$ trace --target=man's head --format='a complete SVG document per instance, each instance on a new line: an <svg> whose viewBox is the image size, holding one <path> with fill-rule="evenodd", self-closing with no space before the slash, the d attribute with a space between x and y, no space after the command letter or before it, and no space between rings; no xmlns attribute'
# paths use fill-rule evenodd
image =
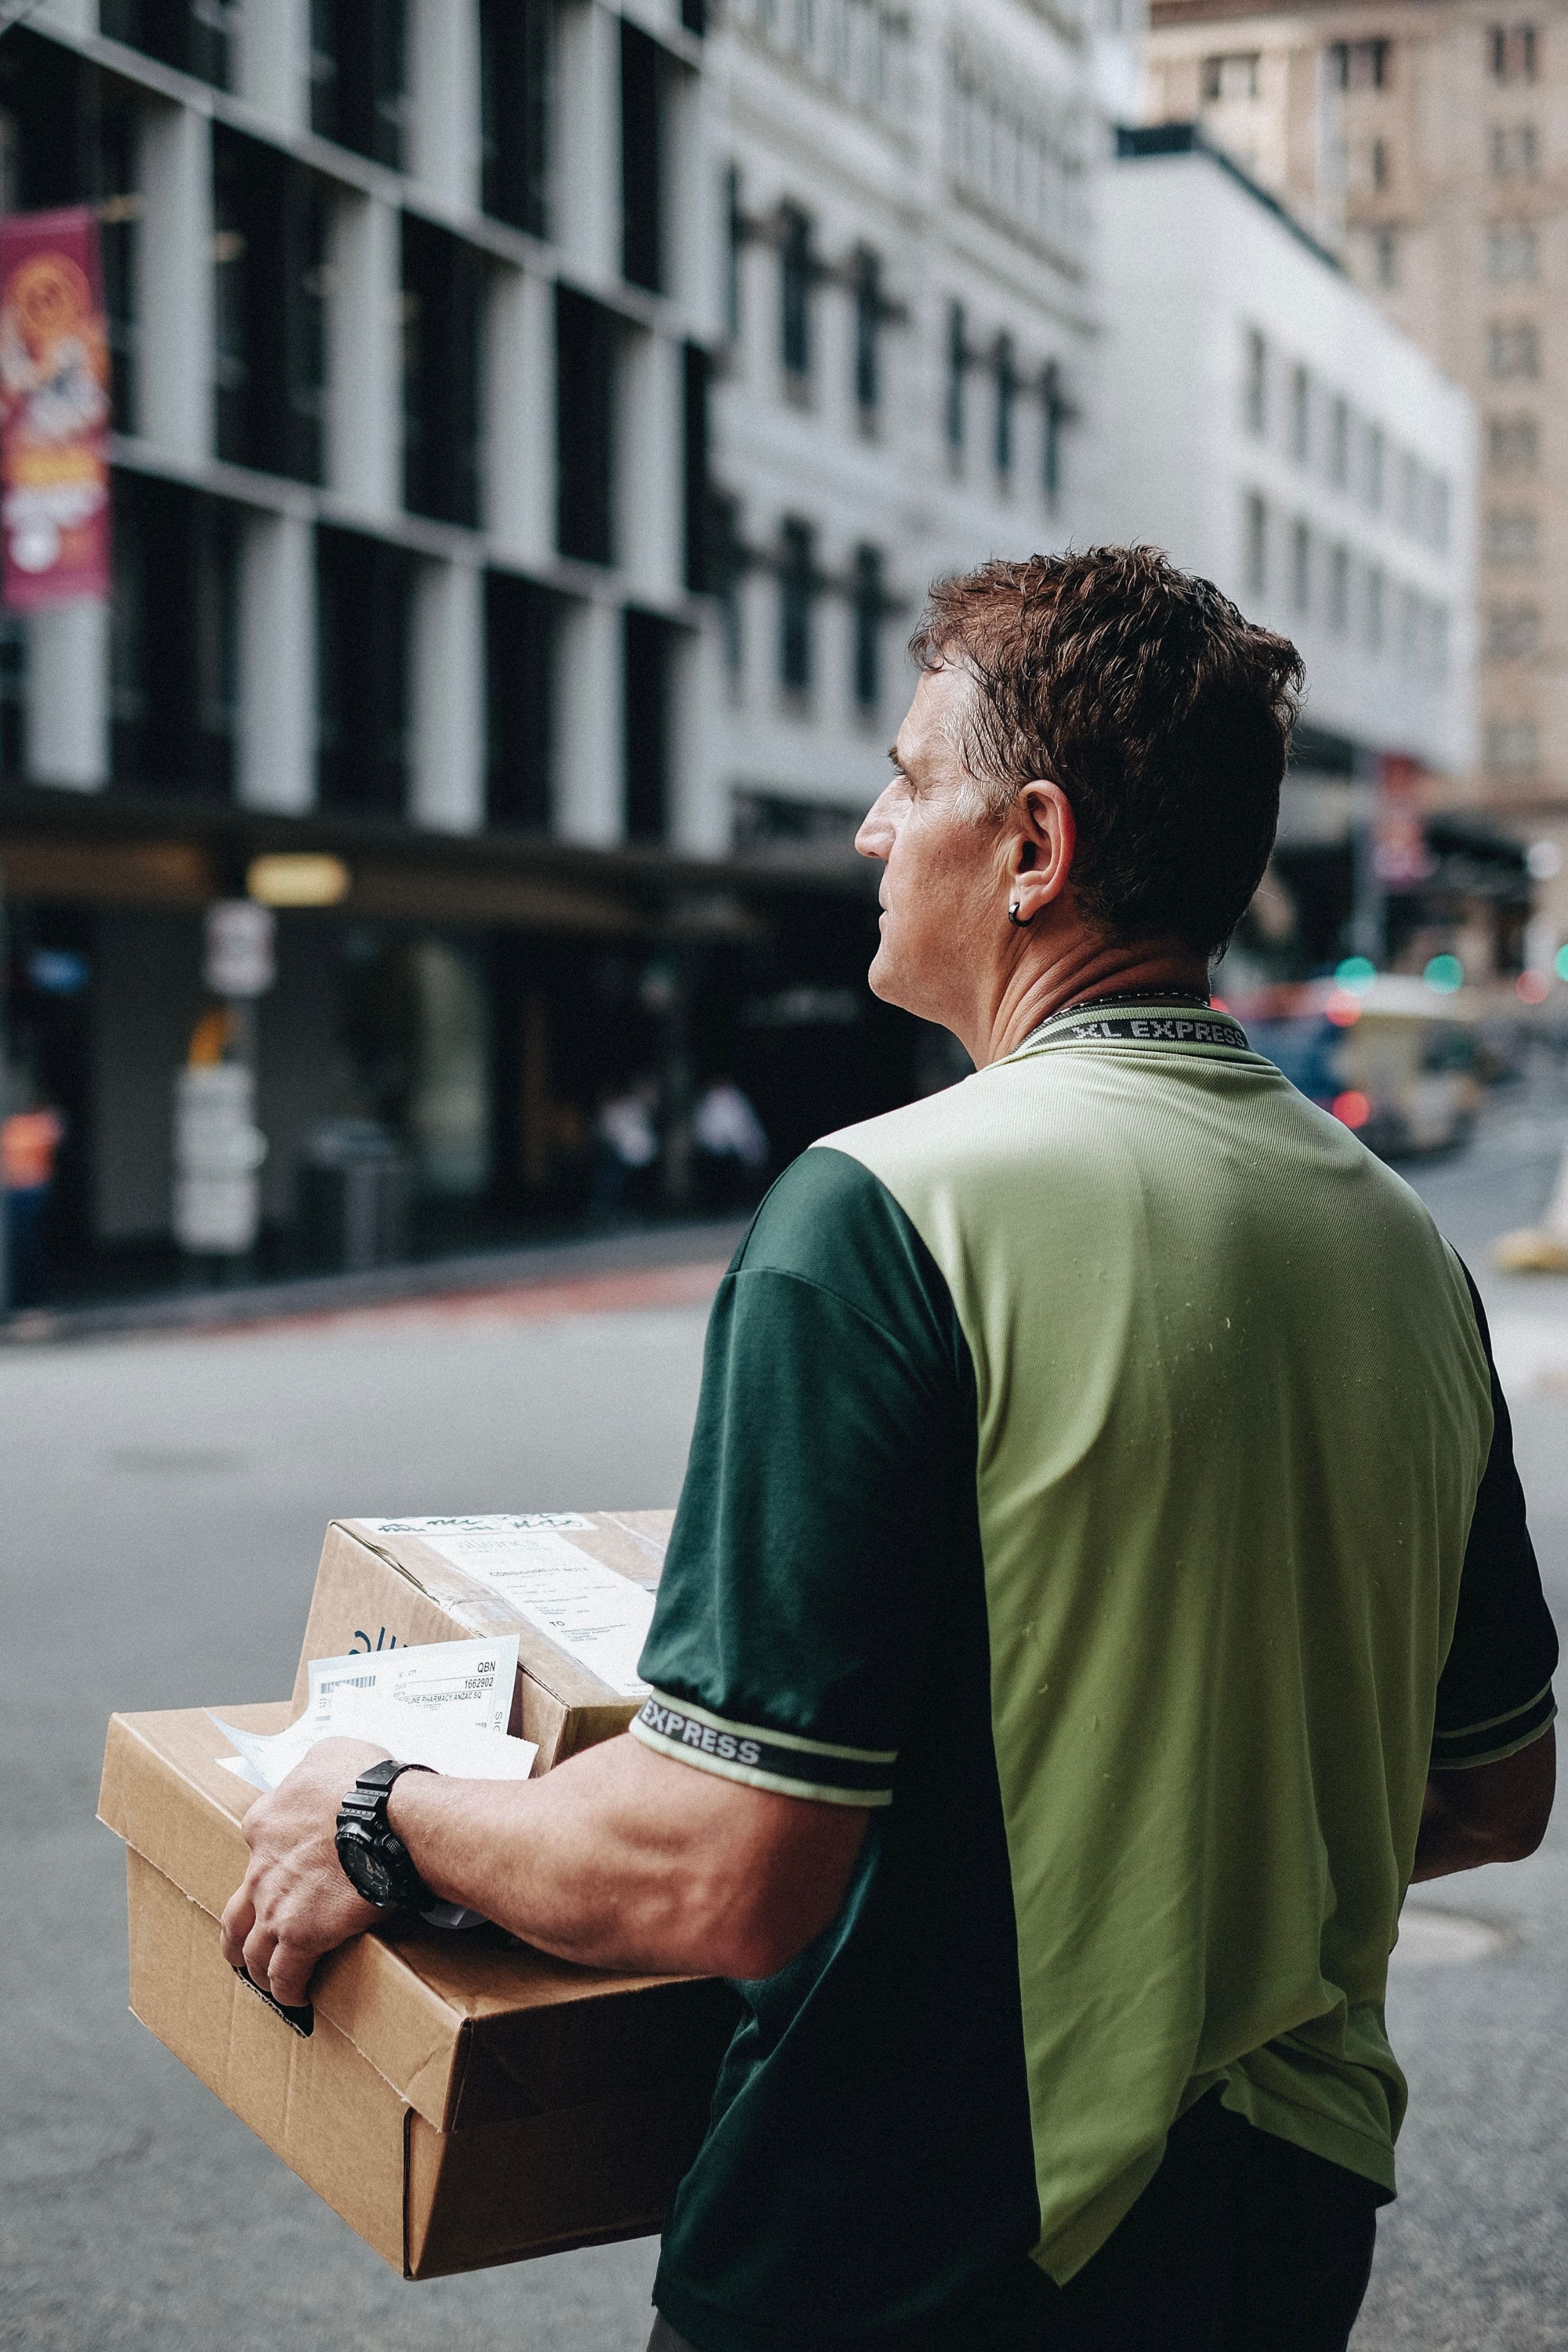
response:
<svg viewBox="0 0 1568 2352"><path fill-rule="evenodd" d="M1134 546L992 563L937 584L911 646L924 676L893 754L899 771L861 829L862 853L885 860L883 939L871 973L877 992L941 1020L960 964L997 953L1000 968L1068 925L1110 948L1159 942L1199 969L1223 947L1256 888L1270 853L1302 666L1289 641L1251 625L1208 583L1180 572L1155 549Z"/></svg>

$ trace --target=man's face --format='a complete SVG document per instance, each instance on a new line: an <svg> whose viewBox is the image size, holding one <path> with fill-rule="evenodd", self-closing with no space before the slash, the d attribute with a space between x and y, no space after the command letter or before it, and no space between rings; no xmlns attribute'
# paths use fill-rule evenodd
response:
<svg viewBox="0 0 1568 2352"><path fill-rule="evenodd" d="M956 746L957 725L974 685L965 670L944 668L924 672L892 751L895 772L863 822L856 837L857 851L886 866L879 892L881 940L867 978L874 993L888 1002L953 1028L963 1022L972 1003L977 964L989 961L985 951L998 921L1006 922L1005 877L997 826L967 814L961 796L968 778Z"/></svg>

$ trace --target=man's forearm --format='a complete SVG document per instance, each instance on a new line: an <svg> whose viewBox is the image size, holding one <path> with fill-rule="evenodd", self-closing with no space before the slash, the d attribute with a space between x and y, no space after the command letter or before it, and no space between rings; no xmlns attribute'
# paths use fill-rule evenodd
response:
<svg viewBox="0 0 1568 2352"><path fill-rule="evenodd" d="M1426 1788L1412 1884L1490 1864L1523 1859L1538 1848L1550 1819L1555 1787L1555 1731L1552 1727L1512 1755L1493 1763L1430 1774Z"/></svg>
<svg viewBox="0 0 1568 2352"><path fill-rule="evenodd" d="M864 1811L811 1805L736 1785L657 1756L625 1735L590 1749L537 1780L520 1784L459 1780L419 1773L403 1774L393 1789L387 1817L425 1882L443 1899L466 1905L538 1948L580 1963L655 1973L712 1973L744 1978L770 1974L825 1925L838 1908L866 1823Z"/></svg>

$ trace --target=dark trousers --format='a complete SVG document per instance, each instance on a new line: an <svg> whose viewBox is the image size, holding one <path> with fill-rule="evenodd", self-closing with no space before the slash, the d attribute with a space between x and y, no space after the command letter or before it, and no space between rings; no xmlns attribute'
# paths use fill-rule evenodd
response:
<svg viewBox="0 0 1568 2352"><path fill-rule="evenodd" d="M1030 2264L1008 2275L936 2335L897 2347L897 2352L1343 2352L1370 2278L1379 2190L1362 2178L1251 2126L1222 2107L1217 2093L1201 2101L1172 2131L1161 2168L1104 2247L1062 2288ZM660 2317L648 2352L721 2352L718 2346L692 2347ZM829 2347L789 2336L791 2352L829 2352ZM891 2340L883 2339L878 2352L895 2352Z"/></svg>

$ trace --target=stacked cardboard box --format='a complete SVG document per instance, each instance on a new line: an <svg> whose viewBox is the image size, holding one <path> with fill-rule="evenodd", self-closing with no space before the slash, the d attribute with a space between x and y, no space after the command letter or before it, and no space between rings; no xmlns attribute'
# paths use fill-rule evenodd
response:
<svg viewBox="0 0 1568 2352"><path fill-rule="evenodd" d="M132 2011L406 2278L431 2276L653 2231L699 2137L736 2007L727 1989L714 1982L629 1978L570 1966L486 1927L455 1936L402 1919L353 1940L318 1967L307 2009L284 2012L223 1961L217 1922L249 1859L241 1823L255 1793L221 1765L225 1744L204 1709L114 1717L110 1727L99 1813L127 1845ZM293 1701L214 1710L247 1729L277 1731L300 1712L309 1657L503 1630L520 1633L515 1730L540 1743L539 1769L625 1727L638 1696L600 1679L582 1660L619 1654L603 1632L621 1623L614 1599L576 1612L562 1645L507 1595L505 1578L475 1578L428 1540L442 1528L505 1526L503 1522L340 1522L328 1532ZM559 1514L548 1525L585 1554L584 1585L599 1598L605 1567L641 1589L654 1583L669 1514Z"/></svg>

